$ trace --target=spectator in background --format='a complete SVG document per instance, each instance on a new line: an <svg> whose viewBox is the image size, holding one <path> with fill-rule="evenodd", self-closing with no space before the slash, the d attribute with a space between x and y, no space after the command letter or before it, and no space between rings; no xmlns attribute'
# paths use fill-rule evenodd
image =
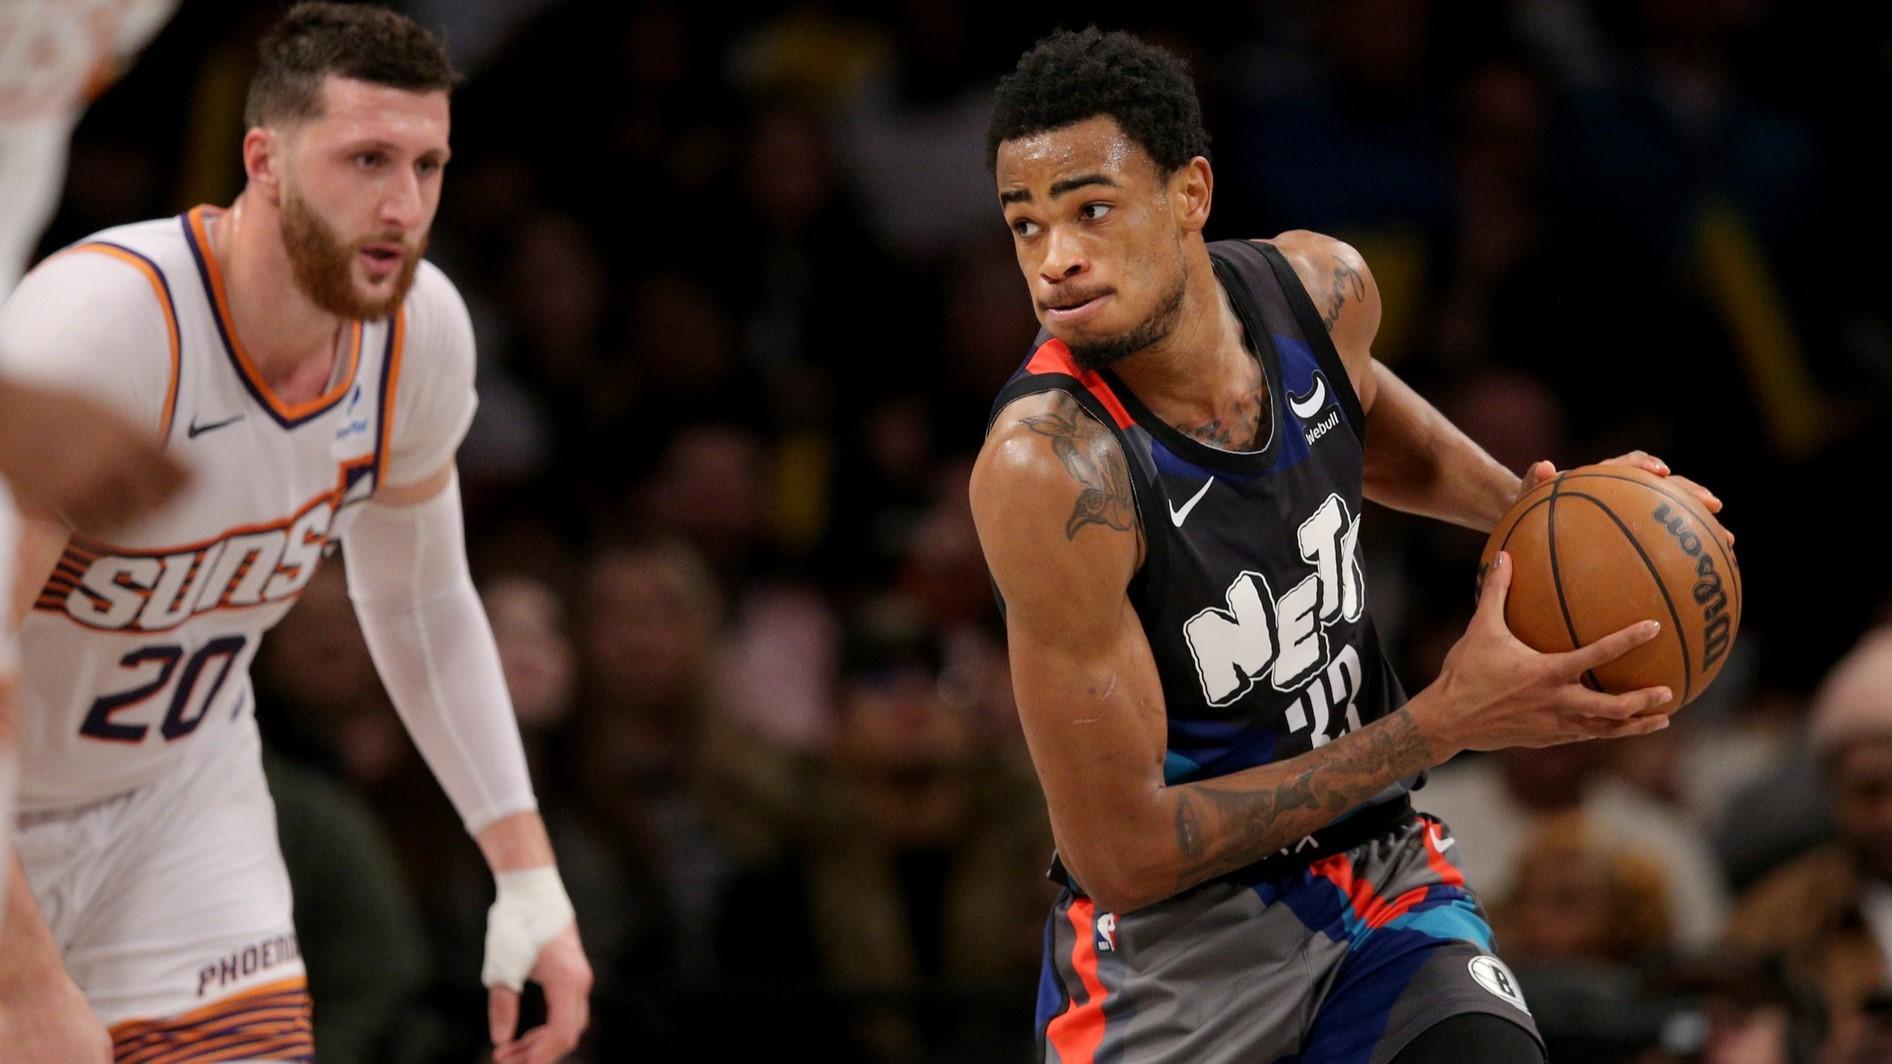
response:
<svg viewBox="0 0 1892 1064"><path fill-rule="evenodd" d="M1607 845L1580 813L1566 813L1544 818L1520 852L1510 891L1494 906L1494 931L1510 957L1520 966L1571 963L1627 964L1665 954L1673 945L1673 917L1659 862L1643 853Z"/></svg>
<svg viewBox="0 0 1892 1064"><path fill-rule="evenodd" d="M1445 820L1462 839L1457 860L1470 881L1483 884L1493 897L1503 897L1516 890L1520 858L1533 831L1550 818L1581 812L1602 846L1642 852L1658 862L1678 940L1685 945L1704 945L1718 934L1727 909L1727 896L1718 867L1700 835L1673 813L1607 772L1608 748L1603 744L1584 743L1541 749L1512 749L1480 757L1461 757L1434 772L1414 799L1417 806Z"/></svg>
<svg viewBox="0 0 1892 1064"><path fill-rule="evenodd" d="M1716 952L1689 958L1657 970L1641 987L1645 999L1660 1003L1667 1015L1656 1044L1635 1058L1635 1064L1822 1064L1873 1064L1887 1059L1883 1054L1849 1059L1822 1056L1823 1023L1818 1000L1807 987L1790 979L1776 962L1744 952Z"/></svg>
<svg viewBox="0 0 1892 1064"><path fill-rule="evenodd" d="M582 682L573 753L563 767L576 775L578 789L622 851L633 882L625 903L652 907L654 939L642 941L624 961L638 971L705 980L715 971L714 938L725 891L739 864L728 819L734 797L717 779L731 761L757 752L734 741L714 683L723 646L723 593L700 555L680 540L655 539L620 543L601 550L589 564L582 588L582 620L578 637Z"/></svg>
<svg viewBox="0 0 1892 1064"><path fill-rule="evenodd" d="M965 1054L970 1046L1010 1044L963 1007L954 992L982 985L1015 988L1018 1002L1028 1002L1042 944L1042 912L1052 893L1041 872L1050 837L1030 779L1006 772L974 709L976 693L952 681L940 636L909 605L890 598L857 616L848 633L833 750L817 777L802 868L821 973L857 1003L852 1031L875 1061L934 1059L928 1053ZM1023 1027L1029 1016L1011 1017Z"/></svg>
<svg viewBox="0 0 1892 1064"><path fill-rule="evenodd" d="M1892 628L1871 631L1829 675L1814 702L1811 725L1815 745L1821 754L1840 838L1772 873L1743 897L1729 924L1728 938L1737 944L1783 956L1791 972L1820 988L1833 1029L1829 1060L1860 1061L1892 1059L1892 1008L1886 1007L1892 966Z"/></svg>

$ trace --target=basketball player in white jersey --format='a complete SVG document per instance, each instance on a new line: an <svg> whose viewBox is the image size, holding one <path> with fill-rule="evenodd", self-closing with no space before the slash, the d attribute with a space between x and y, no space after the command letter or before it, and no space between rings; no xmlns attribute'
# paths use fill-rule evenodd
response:
<svg viewBox="0 0 1892 1064"><path fill-rule="evenodd" d="M0 303L16 284L58 199L70 133L90 93L108 82L169 18L175 0L11 0L0 7L0 191ZM70 394L52 393L0 376L0 602L10 603L18 541L18 517L13 505L16 489L29 504L63 514L81 527L101 527L166 497L181 475L149 442L96 402ZM9 863L16 758L11 740L11 703L17 663L16 618L0 614L0 868ZM6 879L0 878L0 903L5 899ZM0 1025L0 1045L6 1045L6 1029Z"/></svg>
<svg viewBox="0 0 1892 1064"><path fill-rule="evenodd" d="M421 259L448 155L450 65L438 41L409 20L377 7L300 3L267 36L249 98L243 156L249 184L233 206L104 231L38 266L0 313L0 371L88 392L156 435L192 476L178 500L108 539L29 520L23 553L38 564L20 644L30 665L20 683L21 821L16 841L25 884L16 882L0 943L0 999L32 1020L29 1051L48 1061L312 1059L308 1002L270 800L261 771L248 667L262 634L286 611L334 543L340 544L360 622L380 672L409 731L496 875L484 968L496 1061L539 1064L567 1053L586 1025L591 976L536 805L491 634L468 573L452 456L473 414L473 345L469 317L450 281ZM528 977L545 987L547 1024L515 1038L519 989ZM112 1032L109 1051L95 1041L100 1021Z"/></svg>

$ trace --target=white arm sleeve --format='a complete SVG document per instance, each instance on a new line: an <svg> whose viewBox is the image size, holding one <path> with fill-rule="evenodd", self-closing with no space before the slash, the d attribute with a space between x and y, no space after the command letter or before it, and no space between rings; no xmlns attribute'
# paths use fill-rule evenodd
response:
<svg viewBox="0 0 1892 1064"><path fill-rule="evenodd" d="M520 737L490 626L472 581L465 551L457 477L437 496L415 505L396 507L370 502L342 538L350 594L374 663L408 732L470 832L475 833L506 815L537 809Z"/></svg>

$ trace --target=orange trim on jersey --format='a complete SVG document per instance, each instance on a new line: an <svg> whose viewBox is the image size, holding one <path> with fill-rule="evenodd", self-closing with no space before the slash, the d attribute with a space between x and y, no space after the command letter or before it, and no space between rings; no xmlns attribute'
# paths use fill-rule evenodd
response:
<svg viewBox="0 0 1892 1064"><path fill-rule="evenodd" d="M384 369L384 382L382 388L379 439L376 450L375 485L377 491L385 485L385 475L391 452L392 430L395 413L395 401L401 369L405 337L405 307L394 318L389 350Z"/></svg>
<svg viewBox="0 0 1892 1064"><path fill-rule="evenodd" d="M1075 378L1106 408L1120 430L1129 427L1135 422L1108 383L1096 371L1079 366L1065 343L1061 340L1051 339L1042 344L1033 354L1026 367L1027 371L1033 374L1057 373Z"/></svg>
<svg viewBox="0 0 1892 1064"><path fill-rule="evenodd" d="M110 1027L116 1064L178 1064L185 1061L226 1061L272 1057L307 1060L314 1055L312 1013L305 976L294 976L233 994L187 1013L165 1019L124 1021Z"/></svg>
<svg viewBox="0 0 1892 1064"><path fill-rule="evenodd" d="M1082 984L1087 999L1080 1004L1073 996L1065 1010L1049 1021L1046 1028L1046 1040L1056 1049L1063 1064L1094 1064L1095 1054L1102 1044L1106 1025L1103 1007L1107 992L1097 974L1097 962L1094 902L1090 898L1079 897L1073 899L1066 915L1076 934L1070 961Z"/></svg>
<svg viewBox="0 0 1892 1064"><path fill-rule="evenodd" d="M212 250L205 222L206 215L222 213L215 208L200 205L187 213L188 222L199 247L212 294L214 309L220 320L231 352L257 395L263 398L279 418L292 421L307 417L338 401L353 386L360 361L364 331L362 321L353 321L348 366L336 386L320 396L298 404L286 404L271 389L243 346L230 311L220 266Z"/></svg>
<svg viewBox="0 0 1892 1064"><path fill-rule="evenodd" d="M104 243L87 243L70 248L71 252L90 252L105 255L135 268L144 276L152 288L165 319L171 367L158 436L161 445L168 440L175 408L181 370L181 340L179 328L165 282L147 261L122 249Z"/></svg>

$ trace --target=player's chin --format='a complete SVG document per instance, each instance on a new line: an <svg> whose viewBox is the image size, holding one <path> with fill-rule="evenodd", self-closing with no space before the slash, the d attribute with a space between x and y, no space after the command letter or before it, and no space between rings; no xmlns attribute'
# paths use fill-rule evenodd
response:
<svg viewBox="0 0 1892 1064"><path fill-rule="evenodd" d="M1039 320L1050 336L1074 347L1090 346L1109 341L1123 334L1127 328L1121 323L1109 319L1113 316L1103 315L1089 316L1079 320L1061 320L1055 315L1041 314Z"/></svg>

